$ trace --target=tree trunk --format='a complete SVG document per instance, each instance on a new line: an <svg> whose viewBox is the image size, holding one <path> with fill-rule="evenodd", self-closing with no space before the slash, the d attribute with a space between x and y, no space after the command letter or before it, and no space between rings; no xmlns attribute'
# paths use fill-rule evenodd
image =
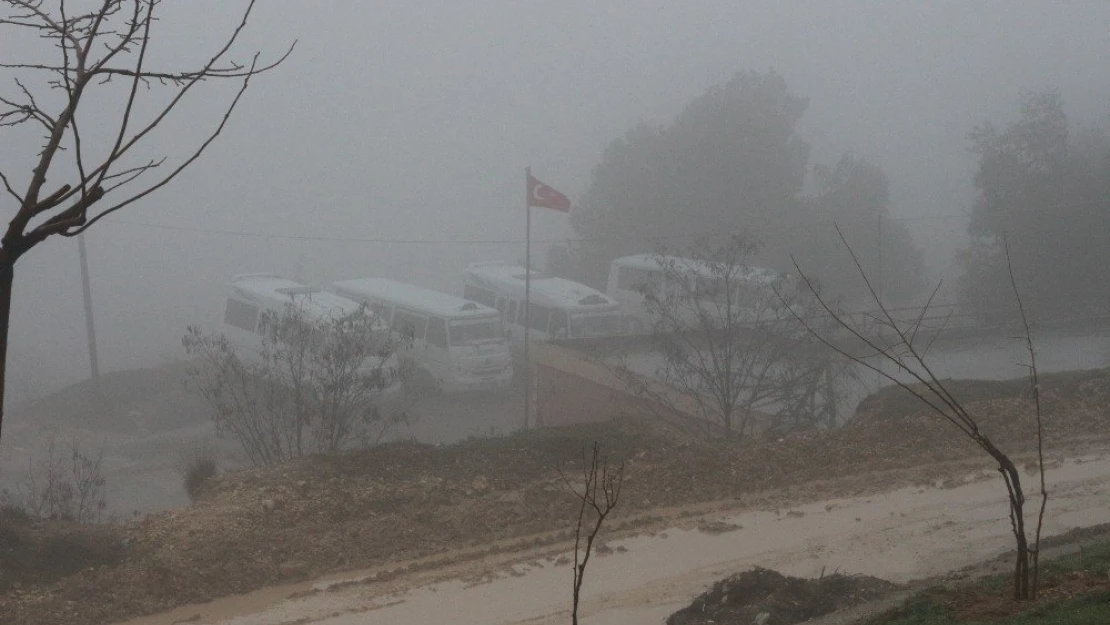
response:
<svg viewBox="0 0 1110 625"><path fill-rule="evenodd" d="M1010 489L1010 502L1013 518L1013 531L1016 543L1016 556L1014 576L1014 600L1023 601L1033 598L1030 591L1030 552L1025 529L1023 504L1024 506L1024 494L1020 482L1019 473L1011 462L1003 468L1008 473L1011 484Z"/></svg>
<svg viewBox="0 0 1110 625"><path fill-rule="evenodd" d="M0 437L2 437L6 380L6 367L11 300L14 277L14 261L0 260Z"/></svg>
<svg viewBox="0 0 1110 625"><path fill-rule="evenodd" d="M1011 516L1012 529L1016 544L1016 557L1014 565L1013 582L1014 600L1021 601L1031 599L1030 576L1030 551L1024 523L1024 495L1020 480L1020 474L1012 460L988 439L980 435L975 438L980 446L998 462L999 468L1007 487Z"/></svg>

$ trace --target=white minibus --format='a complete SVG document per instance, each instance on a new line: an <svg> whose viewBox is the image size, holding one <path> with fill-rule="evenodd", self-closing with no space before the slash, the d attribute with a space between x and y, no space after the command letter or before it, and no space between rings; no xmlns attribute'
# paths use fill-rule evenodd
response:
<svg viewBox="0 0 1110 625"><path fill-rule="evenodd" d="M620 304L599 291L572 281L533 271L530 277L528 328L529 336L538 340L603 337L620 334L622 330ZM526 273L524 268L496 262L473 263L466 268L463 298L496 308L500 313L514 340L523 340L525 316L524 310Z"/></svg>
<svg viewBox="0 0 1110 625"><path fill-rule="evenodd" d="M382 278L365 278L334 282L331 288L337 294L366 304L390 325L396 333L411 345L402 352L412 364L430 376L436 387L448 392L505 388L511 384L513 373L510 350L502 329L500 316L497 310L455 296L413 285Z"/></svg>
<svg viewBox="0 0 1110 625"><path fill-rule="evenodd" d="M631 333L642 333L650 330L655 320L645 303L645 288L663 297L679 294L696 296L701 293L714 295L723 292L714 284L722 272L711 268L704 263L693 259L655 254L638 254L618 258L612 261L606 288L607 294L620 303L625 318L625 330ZM779 274L771 269L755 267L742 267L736 269L734 279L752 287L767 287L779 279ZM679 312L685 322L696 324L698 306L690 301ZM679 280L686 281L680 285Z"/></svg>
<svg viewBox="0 0 1110 625"><path fill-rule="evenodd" d="M259 359L263 346L262 314L268 312L279 317L292 307L310 319L316 321L335 319L355 312L361 308L360 304L347 298L268 273L234 275L229 285L222 330L230 342L248 359ZM388 383L383 393L390 396L400 390L401 379L397 355L391 352L387 357L367 356L361 369L369 373L384 375ZM388 326L381 322L382 337L387 336Z"/></svg>

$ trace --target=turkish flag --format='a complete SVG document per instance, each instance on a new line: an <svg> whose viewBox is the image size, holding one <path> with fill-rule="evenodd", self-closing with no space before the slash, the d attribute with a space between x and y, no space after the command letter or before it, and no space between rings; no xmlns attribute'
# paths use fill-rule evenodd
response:
<svg viewBox="0 0 1110 625"><path fill-rule="evenodd" d="M536 207L547 208L566 213L570 211L571 204L568 198L563 194L555 190L551 187L541 182L529 173L527 179L528 207Z"/></svg>

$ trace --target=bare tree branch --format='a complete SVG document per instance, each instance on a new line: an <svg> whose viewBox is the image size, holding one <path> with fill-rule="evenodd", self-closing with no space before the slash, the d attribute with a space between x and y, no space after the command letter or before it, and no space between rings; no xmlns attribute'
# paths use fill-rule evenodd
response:
<svg viewBox="0 0 1110 625"><path fill-rule="evenodd" d="M9 172L0 172L5 192L19 203L0 239L0 426L2 422L3 386L14 265L22 255L52 235L74 236L84 231L98 220L161 189L200 157L224 129L254 75L268 71L284 62L295 48L296 40L277 60L263 65L257 52L246 65L228 58L251 17L256 0L247 1L233 29L198 67L152 71L146 65L154 40L157 0L102 0L73 15L65 0L47 4L40 0L0 0L0 38L14 30L58 48L58 56L43 62L41 55L25 59L4 58L0 66L20 73L14 80L16 94L0 94L0 127L42 127L42 147L32 158L25 181ZM169 117L198 83L227 78L241 83L211 132L172 169L146 186L136 184L145 173L164 165L166 157L143 160L134 157L135 148L149 139L151 132ZM128 81L125 102L104 146L83 131L78 112L88 93L113 89L112 78L125 77ZM139 120L143 92L139 87L168 89L168 97L152 109L150 119ZM98 212L93 211L109 193L114 200ZM53 91L58 97L41 97Z"/></svg>
<svg viewBox="0 0 1110 625"><path fill-rule="evenodd" d="M240 88L215 129L197 149L196 151L160 181L140 192L134 194L125 200L99 212L96 216L88 220L84 225L70 232L60 232L65 236L75 236L86 230L102 218L154 192L167 184L196 160L221 133L229 120L233 112L249 85L249 76L244 79Z"/></svg>
<svg viewBox="0 0 1110 625"><path fill-rule="evenodd" d="M1020 474L1010 457L998 448L988 436L981 431L976 420L933 372L924 360L924 354L912 344L917 331L908 332L899 326L890 309L884 305L875 292L865 271L838 226L837 232L852 257L858 272L867 285L887 327L892 329L897 337L898 350L884 349L873 339L862 332L841 315L836 314L820 297L812 283L795 261L796 270L832 319L855 339L877 352L877 356L905 371L923 387L923 391L883 370L868 360L839 345L828 336L817 331L795 312L791 311L810 333L827 346L867 369L875 372L914 396L932 411L957 427L961 433L993 459L1005 485L1009 503L1009 518L1017 549L1014 567L1014 600L1023 600L1035 597L1036 587L1037 552L1042 518L1047 496L1044 480L1039 388L1036 378L1036 366L1029 329L1026 322L1026 345L1031 355L1031 377L1036 408L1038 457L1041 469L1042 505L1034 547L1030 548L1026 534L1024 512L1025 498L1020 479ZM1019 310L1023 310L1011 267L1010 271L1011 285L1018 300ZM934 301L931 295L925 309ZM917 318L924 319L924 310Z"/></svg>
<svg viewBox="0 0 1110 625"><path fill-rule="evenodd" d="M774 281L785 285L786 278L765 269L752 268L746 261L760 246L747 235L735 235L722 245L696 244L681 257L655 254L647 266L634 269L647 277L638 289L642 298L642 310L632 314L650 321L652 344L663 360L658 387L625 372L622 376L637 393L680 414L690 414L692 404L709 433L717 422L727 435L749 436L761 421L767 429L817 424L817 405L829 423L837 420L826 411L838 402L828 393L839 386L822 382L833 361L817 353L822 350L784 309L770 286ZM790 302L792 307L812 307L800 294Z"/></svg>
<svg viewBox="0 0 1110 625"><path fill-rule="evenodd" d="M1028 319L1013 270L1008 240L1004 236L1003 244L1010 284L1015 297L1024 331L1025 347L1030 359L1028 367L1031 391L1034 403L1036 426L1036 436L1039 482L1041 501L1039 508L1032 551L1032 567L1031 596L1035 599L1037 595L1039 579L1039 554L1044 515L1049 495L1046 487L1043 445L1043 424L1039 377L1036 359L1036 351L1033 344Z"/></svg>
<svg viewBox="0 0 1110 625"><path fill-rule="evenodd" d="M925 384L927 379L906 366L900 358L889 350L878 345L870 338L865 336L828 305L818 294L816 287L808 276L800 267L795 259L790 256L799 276L814 295L829 317L837 322L856 339L874 351L867 356L860 356L846 350L815 328L804 318L795 311L788 308L797 321L820 342L827 347L839 353L857 364L902 387L970 437L974 432L958 418L909 385L903 382L893 375L871 363L869 357L873 355L878 356L906 371L920 383ZM929 388L931 395L934 389Z"/></svg>
<svg viewBox="0 0 1110 625"><path fill-rule="evenodd" d="M13 197L18 203L22 204L24 200L23 201L23 197L14 190L7 176L0 170L0 180L2 182L7 193Z"/></svg>

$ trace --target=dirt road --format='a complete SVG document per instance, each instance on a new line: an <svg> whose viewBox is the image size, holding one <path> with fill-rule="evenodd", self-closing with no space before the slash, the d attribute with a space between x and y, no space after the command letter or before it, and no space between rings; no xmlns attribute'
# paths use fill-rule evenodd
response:
<svg viewBox="0 0 1110 625"><path fill-rule="evenodd" d="M994 472L983 471L943 485L905 488L877 496L813 502L777 510L748 510L685 518L681 511L673 511L648 532L613 540L588 568L581 614L588 625L636 625L659 623L715 580L733 572L758 565L801 576L816 576L824 572L864 573L900 582L940 575L995 555L1011 546L1003 486ZM397 575L395 571L368 571L301 584L273 588L128 622L132 625L168 625L178 622L235 625L275 625L295 622L346 625L449 623L457 625L548 625L567 623L571 574L565 547L510 553L454 566L448 565ZM1052 498L1046 516L1046 535L1110 521L1110 457L1104 452L1070 459L1048 472Z"/></svg>

